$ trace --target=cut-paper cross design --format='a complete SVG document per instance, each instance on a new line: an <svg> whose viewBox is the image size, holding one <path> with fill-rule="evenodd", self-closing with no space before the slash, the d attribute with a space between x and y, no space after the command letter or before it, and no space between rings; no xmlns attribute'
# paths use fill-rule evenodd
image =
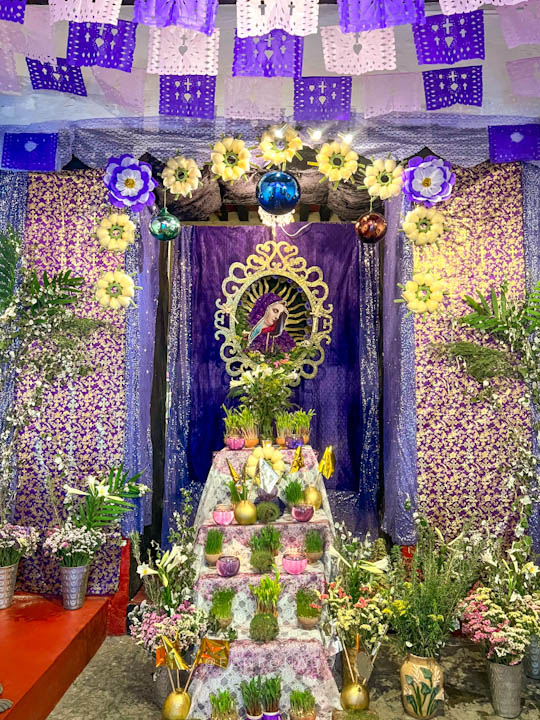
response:
<svg viewBox="0 0 540 720"><path fill-rule="evenodd" d="M282 30L274 30L266 35L259 37L242 38L235 36L233 65L232 72L233 76L296 77L301 77L304 41L303 37L293 36Z"/></svg>
<svg viewBox="0 0 540 720"><path fill-rule="evenodd" d="M160 80L160 98L159 113L163 115L170 115L186 117L213 118L215 110L215 92L216 76L194 75L181 76L173 75L161 75Z"/></svg>
<svg viewBox="0 0 540 720"><path fill-rule="evenodd" d="M62 20L80 22L106 23L116 25L118 21L122 0L49 0L48 4L51 24Z"/></svg>
<svg viewBox="0 0 540 720"><path fill-rule="evenodd" d="M119 20L117 25L92 23L80 23L70 22L69 27L67 51L67 60L71 65L80 66L98 66L118 69L129 73L132 67L136 38L136 24L128 21Z"/></svg>
<svg viewBox="0 0 540 720"><path fill-rule="evenodd" d="M513 94L517 96L530 97L540 97L540 57L534 57L532 58L525 58L507 62L506 65L508 75L512 89Z"/></svg>
<svg viewBox="0 0 540 720"><path fill-rule="evenodd" d="M258 119L262 118L268 121L279 121L282 117L281 98L284 81L279 77L265 79L264 84L265 92L260 92L260 80L250 77L224 78L225 111L224 115L229 118L250 119Z"/></svg>
<svg viewBox="0 0 540 720"><path fill-rule="evenodd" d="M458 104L481 106L482 102L482 66L469 66L456 69L447 69L428 71L423 71L425 97L427 110L433 110Z"/></svg>
<svg viewBox="0 0 540 720"><path fill-rule="evenodd" d="M508 48L512 48L526 44L538 44L540 36L540 0L529 0L529 2L515 7L501 7L497 9L501 30Z"/></svg>
<svg viewBox="0 0 540 720"><path fill-rule="evenodd" d="M490 158L492 162L529 161L540 160L540 124L528 124L524 125L501 125L488 127L490 152Z"/></svg>
<svg viewBox="0 0 540 720"><path fill-rule="evenodd" d="M393 28L387 28L364 32L350 33L342 33L338 25L320 28L325 68L329 72L352 75L360 75L368 72L386 70L394 70L396 66L396 57L394 33Z"/></svg>
<svg viewBox="0 0 540 720"><path fill-rule="evenodd" d="M57 133L5 133L2 152L2 167L17 170L40 171L54 171L56 167L56 156L58 137Z"/></svg>
<svg viewBox="0 0 540 720"><path fill-rule="evenodd" d="M171 74L178 75L179 71L184 75L217 75L218 69L218 54L220 33L219 28L210 36L191 30L173 26L165 28L151 28L149 35L149 51L147 72L157 74Z"/></svg>
<svg viewBox="0 0 540 720"><path fill-rule="evenodd" d="M362 76L364 105L364 117L367 118L395 112L416 112L421 110L422 86L420 75L416 73L389 73L384 75L384 87L381 89L380 77L376 75L366 75Z"/></svg>
<svg viewBox="0 0 540 720"><path fill-rule="evenodd" d="M240 38L260 36L265 35L271 31L277 29L285 30L288 34L303 36L317 32L318 26L318 0L260 0L256 2L252 0L237 0L237 34Z"/></svg>
<svg viewBox="0 0 540 720"><path fill-rule="evenodd" d="M0 0L0 20L8 21L22 24L24 23L26 6L26 0Z"/></svg>
<svg viewBox="0 0 540 720"><path fill-rule="evenodd" d="M431 15L424 24L413 24L413 34L419 64L454 64L462 60L479 58L485 59L483 10L478 10L474 12L463 14L456 14L449 17L444 15Z"/></svg>
<svg viewBox="0 0 540 720"><path fill-rule="evenodd" d="M298 121L350 120L352 77L329 77L313 76L294 79L294 118Z"/></svg>
<svg viewBox="0 0 540 720"><path fill-rule="evenodd" d="M339 25L343 33L358 32L414 23L422 23L425 19L424 0L338 0Z"/></svg>
<svg viewBox="0 0 540 720"><path fill-rule="evenodd" d="M218 0L135 0L133 20L134 22L156 27L178 26L210 35L214 32L218 5Z"/></svg>
<svg viewBox="0 0 540 720"><path fill-rule="evenodd" d="M67 63L66 59L57 58L55 65L48 63L26 57L29 74L33 90L53 90L82 96L86 96L87 93L80 67L73 66Z"/></svg>

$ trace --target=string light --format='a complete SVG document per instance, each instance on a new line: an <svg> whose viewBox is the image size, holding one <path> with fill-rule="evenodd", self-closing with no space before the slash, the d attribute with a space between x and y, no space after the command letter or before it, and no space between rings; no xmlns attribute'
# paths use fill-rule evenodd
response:
<svg viewBox="0 0 540 720"><path fill-rule="evenodd" d="M351 145L354 139L353 134L349 132L349 133L344 134L340 133L338 134L339 136L343 141L346 145Z"/></svg>
<svg viewBox="0 0 540 720"><path fill-rule="evenodd" d="M316 142L320 141L322 137L322 131L319 129L314 129L308 128L308 132L312 140Z"/></svg>

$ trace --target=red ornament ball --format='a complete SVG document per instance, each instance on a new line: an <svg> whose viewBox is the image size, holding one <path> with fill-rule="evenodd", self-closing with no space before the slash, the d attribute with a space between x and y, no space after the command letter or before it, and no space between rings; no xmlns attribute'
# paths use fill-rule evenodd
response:
<svg viewBox="0 0 540 720"><path fill-rule="evenodd" d="M365 214L355 222L355 230L359 239L368 244L374 244L383 238L387 231L387 223L385 219L381 214L373 212Z"/></svg>

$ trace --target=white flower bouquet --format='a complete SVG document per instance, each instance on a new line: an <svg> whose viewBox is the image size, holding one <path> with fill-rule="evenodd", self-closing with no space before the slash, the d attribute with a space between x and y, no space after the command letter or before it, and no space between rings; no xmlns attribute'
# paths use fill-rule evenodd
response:
<svg viewBox="0 0 540 720"><path fill-rule="evenodd" d="M102 546L106 539L105 535L101 530L82 527L76 527L69 519L63 526L50 530L44 543L43 548L46 555L55 556L63 567L81 567L89 564L96 551Z"/></svg>
<svg viewBox="0 0 540 720"><path fill-rule="evenodd" d="M8 567L14 565L23 557L27 557L33 555L37 549L39 542L39 534L36 528L5 523L0 526L0 567Z"/></svg>

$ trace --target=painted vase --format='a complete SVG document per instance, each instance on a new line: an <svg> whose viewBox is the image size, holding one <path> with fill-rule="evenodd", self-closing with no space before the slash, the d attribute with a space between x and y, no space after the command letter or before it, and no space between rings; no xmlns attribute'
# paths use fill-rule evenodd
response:
<svg viewBox="0 0 540 720"><path fill-rule="evenodd" d="M521 663L514 665L504 665L487 661L488 676L491 694L491 700L495 713L501 717L506 718L515 718L519 716L521 711L522 679L523 677L523 667Z"/></svg>
<svg viewBox="0 0 540 720"><path fill-rule="evenodd" d="M524 667L527 677L536 680L540 680L540 637L534 634L530 639L530 643L524 659Z"/></svg>
<svg viewBox="0 0 540 720"><path fill-rule="evenodd" d="M234 511L234 516L238 524L243 526L255 524L257 516L256 506L252 502L245 500L238 502Z"/></svg>
<svg viewBox="0 0 540 720"><path fill-rule="evenodd" d="M18 566L18 562L12 565L0 567L0 610L9 608L13 602Z"/></svg>
<svg viewBox="0 0 540 720"><path fill-rule="evenodd" d="M221 555L218 559L216 564L216 568L219 575L223 577L231 577L235 576L238 572L240 567L240 560L238 557L230 555Z"/></svg>
<svg viewBox="0 0 540 720"><path fill-rule="evenodd" d="M85 600L87 589L90 565L83 565L85 566L71 567L60 566L61 578L61 586L63 605L66 610L76 610L82 607Z"/></svg>
<svg viewBox="0 0 540 720"><path fill-rule="evenodd" d="M246 438L245 439L245 444L244 446L246 449L250 449L258 445L259 440L258 436L251 436Z"/></svg>
<svg viewBox="0 0 540 720"><path fill-rule="evenodd" d="M293 450L299 447L303 446L304 442L303 441L303 436L294 434L293 435L287 436L285 440L286 447Z"/></svg>
<svg viewBox="0 0 540 720"><path fill-rule="evenodd" d="M340 696L340 700L343 710L350 712L362 712L368 709L370 700L369 692L367 687L364 683L352 682L344 686Z"/></svg>
<svg viewBox="0 0 540 720"><path fill-rule="evenodd" d="M304 491L304 499L305 503L314 507L314 510L319 510L322 504L322 495L318 489L311 485L307 485Z"/></svg>
<svg viewBox="0 0 540 720"><path fill-rule="evenodd" d="M400 671L402 700L404 708L407 714L415 718L432 718L438 711L440 703L444 702L443 679L443 670L435 658L423 657L410 654L402 665Z"/></svg>
<svg viewBox="0 0 540 720"><path fill-rule="evenodd" d="M314 509L312 505L302 503L293 506L291 512L294 519L298 522L308 522L313 517L314 513Z"/></svg>
<svg viewBox="0 0 540 720"><path fill-rule="evenodd" d="M225 443L227 447L231 450L236 451L243 449L245 444L245 439L241 436L229 436L225 438Z"/></svg>
<svg viewBox="0 0 540 720"><path fill-rule="evenodd" d="M282 562L283 568L288 574L298 575L304 572L308 563L307 557L303 553L293 552L283 554Z"/></svg>

